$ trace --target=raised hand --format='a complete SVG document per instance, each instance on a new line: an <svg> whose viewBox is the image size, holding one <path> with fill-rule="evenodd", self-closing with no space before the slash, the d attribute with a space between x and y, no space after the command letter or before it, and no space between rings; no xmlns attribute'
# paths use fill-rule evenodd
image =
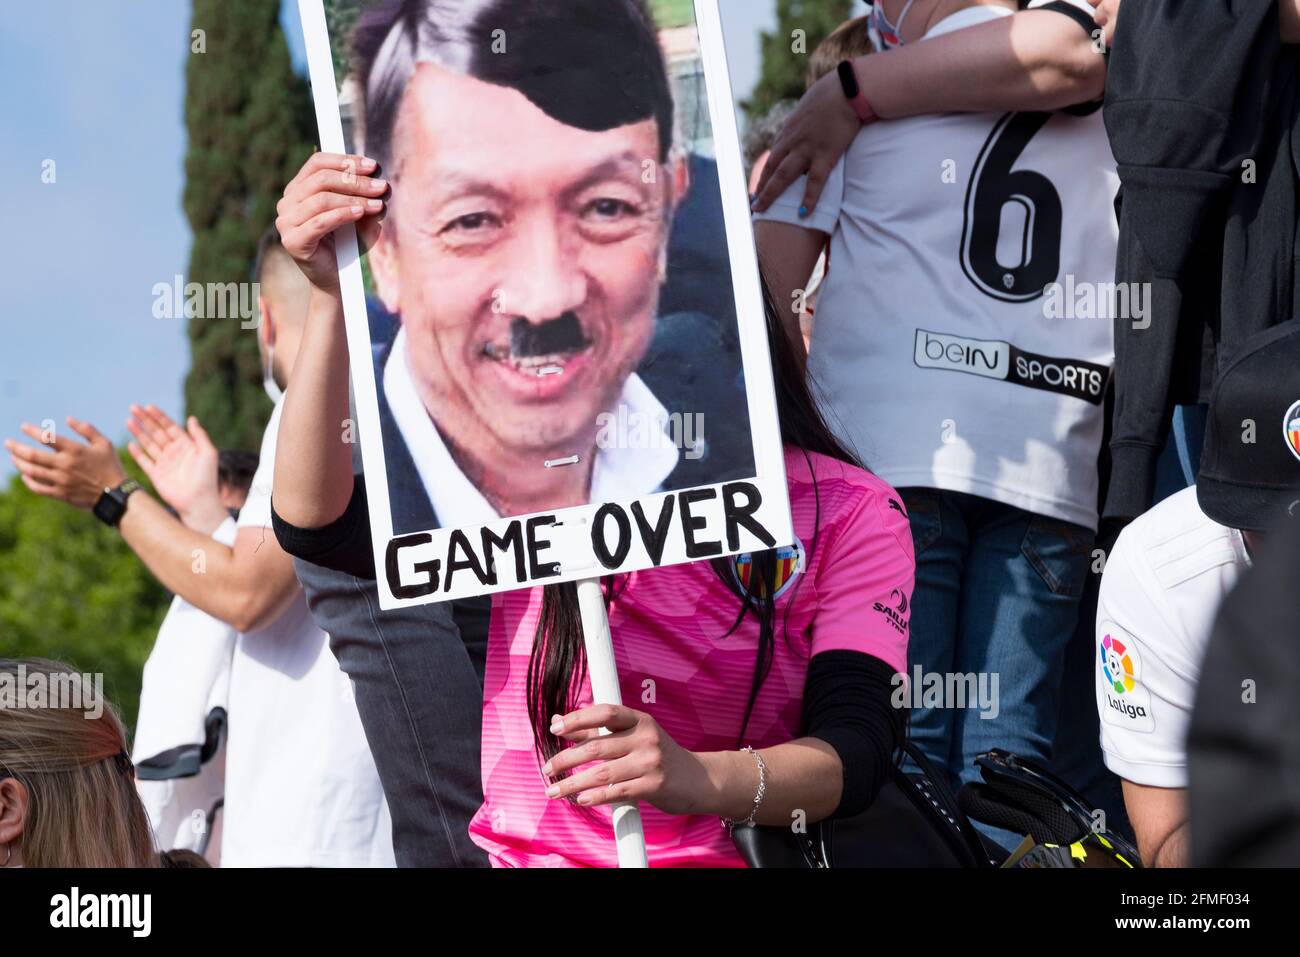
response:
<svg viewBox="0 0 1300 957"><path fill-rule="evenodd" d="M184 430L157 407L133 405L127 427L136 440L128 445L128 451L149 479L160 497L175 510L186 525L209 534L224 520L226 513L221 503L218 484L218 451L196 418L190 417Z"/></svg>
<svg viewBox="0 0 1300 957"><path fill-rule="evenodd" d="M800 175L809 174L801 207L810 215L815 209L830 174L862 127L862 123L844 95L838 76L832 72L812 86L801 99L795 111L785 122L774 144L759 181L753 206L756 211L765 211Z"/></svg>
<svg viewBox="0 0 1300 957"><path fill-rule="evenodd" d="M283 247L295 260L312 285L325 292L338 293L338 279L333 232L347 223L357 223L362 249L369 248L378 236L385 207L383 196L388 192L388 182L370 175L378 171L375 160L359 156L317 152L311 156L287 187L277 206L276 226Z"/></svg>
<svg viewBox="0 0 1300 957"><path fill-rule="evenodd" d="M43 446L40 450L7 438L4 444L25 485L37 494L63 501L80 508L91 509L106 490L124 482L127 477L111 442L89 423L67 417L67 424L84 439L85 443L38 429L34 424L22 423L20 431Z"/></svg>

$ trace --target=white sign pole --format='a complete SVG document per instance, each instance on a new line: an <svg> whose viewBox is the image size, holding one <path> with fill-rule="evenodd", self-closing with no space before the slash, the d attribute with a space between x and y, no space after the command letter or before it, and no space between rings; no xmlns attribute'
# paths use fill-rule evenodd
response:
<svg viewBox="0 0 1300 957"><path fill-rule="evenodd" d="M588 668L594 704L622 704L606 606L599 578L577 581L577 588ZM635 802L614 805L613 824L620 868L648 868L648 860L640 814ZM605 729L601 729L602 734L610 733Z"/></svg>

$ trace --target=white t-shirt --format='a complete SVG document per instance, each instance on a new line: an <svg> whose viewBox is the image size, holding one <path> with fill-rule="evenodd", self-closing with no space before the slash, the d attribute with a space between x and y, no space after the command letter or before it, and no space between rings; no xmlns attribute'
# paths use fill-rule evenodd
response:
<svg viewBox="0 0 1300 957"><path fill-rule="evenodd" d="M229 710L230 673L238 634L231 626L202 611L177 594L172 601L145 666L132 757L136 765L179 747L203 745L207 737L206 722L215 709ZM153 829L159 850L183 848L201 853L212 866L220 866L220 807L224 801L226 741L224 737L215 753L191 776L152 780L137 778L137 789ZM236 521L228 518L211 534L214 541L232 547L237 531Z"/></svg>
<svg viewBox="0 0 1300 957"><path fill-rule="evenodd" d="M1103 573L1097 616L1096 690L1105 763L1113 772L1134 783L1169 788L1187 786L1185 739L1203 658L1219 606L1250 562L1241 533L1213 522L1200 510L1194 486L1169 497L1130 524L1120 535Z"/></svg>
<svg viewBox="0 0 1300 957"><path fill-rule="evenodd" d="M809 359L809 373L833 431L879 475L895 487L922 486L970 493L1095 529L1097 524L1097 461L1103 429L1103 398L1113 356L1112 302L1117 234L1113 203L1119 184L1100 111L1087 116L1035 113L930 115L870 124L860 132L830 177L817 207L806 219L798 217L805 181L797 181L761 218L805 226L831 235L829 269L816 305ZM982 6L961 10L932 27L927 38L1012 14L1006 9Z"/></svg>
<svg viewBox="0 0 1300 957"><path fill-rule="evenodd" d="M351 684L329 648L328 637L311 618L301 591L289 608L268 626L239 635L231 671L225 807L221 857L223 866L291 867L394 866L389 811L355 705ZM277 405L264 435L258 469L238 522L240 530L259 529L274 543L271 525L271 490L281 406Z"/></svg>

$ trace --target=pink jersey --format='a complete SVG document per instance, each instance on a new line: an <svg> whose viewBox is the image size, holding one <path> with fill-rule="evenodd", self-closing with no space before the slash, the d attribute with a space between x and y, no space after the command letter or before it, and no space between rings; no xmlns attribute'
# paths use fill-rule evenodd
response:
<svg viewBox="0 0 1300 957"><path fill-rule="evenodd" d="M914 579L913 542L900 498L889 485L865 471L813 454L817 493L804 452L786 449L785 461L798 553L778 561L777 628L773 663L756 699L743 743L759 749L798 738L804 685L810 657L829 650L849 650L872 655L901 673L906 669L908 607ZM740 600L721 582L709 561L620 575L609 616L624 705L649 713L681 747L700 752L736 749L751 685L759 627L752 614L731 635ZM547 797L525 704L526 675L541 601L541 588L494 595L487 656L482 734L482 772L485 801L471 823L471 838L488 852L495 866L617 866L610 807L584 808ZM643 802L640 807L651 866L744 866L717 817L669 815ZM748 574L746 555L731 564L739 578ZM579 706L591 704L590 686L584 683Z"/></svg>

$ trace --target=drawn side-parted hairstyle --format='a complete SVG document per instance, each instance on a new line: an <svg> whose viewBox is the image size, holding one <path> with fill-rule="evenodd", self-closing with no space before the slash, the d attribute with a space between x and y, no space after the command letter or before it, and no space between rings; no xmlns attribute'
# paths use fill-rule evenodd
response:
<svg viewBox="0 0 1300 957"><path fill-rule="evenodd" d="M28 808L20 843L24 866L75 868L98 867L156 867L160 865L147 816L137 792L133 770L126 756L127 741L124 725L112 705L104 701L99 715L46 699L39 707L16 707L13 701L0 702L0 777L11 777L21 783L28 793ZM38 676L48 687L82 681L83 697L88 692L80 676L66 665L43 659L0 659L0 675L5 675L8 688L18 690L19 676Z"/></svg>
<svg viewBox="0 0 1300 957"><path fill-rule="evenodd" d="M391 162L394 131L405 89L418 63L427 62L482 81L514 89L555 120L579 129L599 132L654 118L658 125L660 162L667 162L674 140L674 111L671 88L654 21L641 0L375 0L359 17L352 36L351 73L361 93L363 142L356 147L385 167Z"/></svg>

